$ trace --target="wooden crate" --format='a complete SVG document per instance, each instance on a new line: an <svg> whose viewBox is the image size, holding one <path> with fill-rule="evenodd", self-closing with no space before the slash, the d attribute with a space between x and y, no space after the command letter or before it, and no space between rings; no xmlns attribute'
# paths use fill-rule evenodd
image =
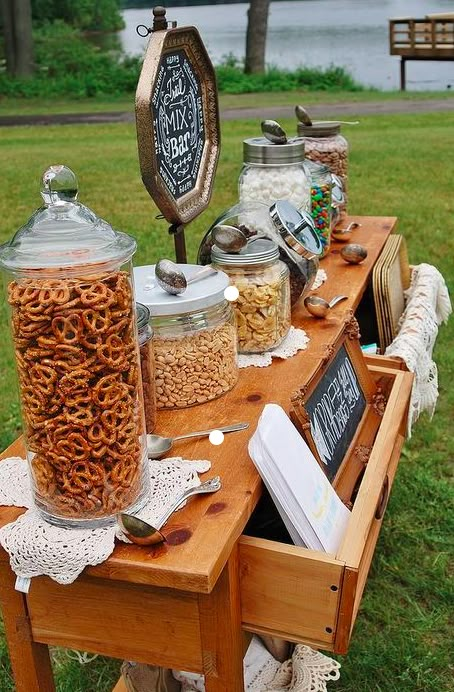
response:
<svg viewBox="0 0 454 692"><path fill-rule="evenodd" d="M348 465L356 470L340 493L344 498L349 496L353 502L353 509L344 540L337 554L333 555L244 535L240 539L241 602L243 628L248 631L308 644L318 648L343 654L347 652L355 620L357 615L405 436L406 423L413 376L403 370L400 361L377 356L367 358L368 367L387 401L380 422L364 426L355 448L349 451Z"/></svg>

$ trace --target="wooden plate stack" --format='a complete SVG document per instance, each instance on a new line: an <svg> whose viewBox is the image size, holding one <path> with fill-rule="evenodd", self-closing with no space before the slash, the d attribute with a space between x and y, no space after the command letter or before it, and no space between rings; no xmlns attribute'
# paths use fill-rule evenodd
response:
<svg viewBox="0 0 454 692"><path fill-rule="evenodd" d="M405 240L403 236L394 233L388 239L374 267L372 275L372 282L378 329L379 344L382 354L398 333L398 323L404 309L404 291L409 287L411 274Z"/></svg>

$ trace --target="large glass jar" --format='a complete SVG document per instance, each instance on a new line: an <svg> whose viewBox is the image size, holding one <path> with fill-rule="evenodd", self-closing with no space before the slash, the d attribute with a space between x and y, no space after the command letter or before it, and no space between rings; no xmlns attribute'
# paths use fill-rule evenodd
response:
<svg viewBox="0 0 454 692"><path fill-rule="evenodd" d="M111 523L119 511L133 511L142 505L148 491L148 477L146 473L146 440L144 430L136 320L131 277L131 259L137 244L127 235L116 231L77 201L77 179L71 170L63 166L53 166L44 173L42 195L45 203L0 251L0 264L5 272L24 426L25 442L35 503L48 522L64 526L94 526Z"/></svg>
<svg viewBox="0 0 454 692"><path fill-rule="evenodd" d="M278 199L284 199L290 202L298 209L310 211L310 180L307 174L304 163L305 151L303 139L296 138L288 141L284 144L273 144L263 136L244 140L243 145L243 158L244 162L239 181L239 202L261 202L270 205Z"/></svg>
<svg viewBox="0 0 454 692"><path fill-rule="evenodd" d="M306 164L311 177L311 213L314 223L315 230L320 240L322 247L322 253L321 257L325 257L329 253L331 238L331 229L332 197L331 193L333 184L332 175L329 169L326 165L317 163L308 160Z"/></svg>
<svg viewBox="0 0 454 692"><path fill-rule="evenodd" d="M342 219L346 214L347 206L348 176L348 161L349 149L348 142L340 132L341 124L337 121L317 121L310 125L306 125L300 121L298 124L298 135L304 138L306 158L313 161L326 165L333 173L341 178L345 195L344 205L340 211Z"/></svg>
<svg viewBox="0 0 454 692"><path fill-rule="evenodd" d="M179 295L169 295L155 283L155 266L143 266L134 268L136 298L150 310L155 364L157 409L177 409L204 403L226 393L236 384L238 377L237 352L237 339L234 314L231 304L225 299L224 292L230 283L228 277L222 271L189 284L185 292ZM189 280L197 268L193 265L177 265Z"/></svg>
<svg viewBox="0 0 454 692"><path fill-rule="evenodd" d="M153 346L152 342L153 332L150 323L150 313L148 307L137 302L136 306L137 316L138 336L140 352L141 371L143 395L146 433L152 433L156 423L156 403L155 380L155 368Z"/></svg>
<svg viewBox="0 0 454 692"><path fill-rule="evenodd" d="M212 230L216 225L223 224L234 226L242 230L248 238L260 235L270 238L278 244L280 259L288 266L290 273L290 283L291 303L292 307L310 291L318 269L319 263L318 258L322 252L320 240L315 232L313 221L311 215L305 212L297 210L292 204L285 200L278 200L270 206L258 202L240 203L223 212L215 221L205 235L200 244L198 254L198 262L205 265L211 261L212 237Z"/></svg>
<svg viewBox="0 0 454 692"><path fill-rule="evenodd" d="M279 249L276 243L268 239L251 240L241 251L234 253L223 252L215 244L212 248L212 266L223 270L228 274L230 281L239 291L239 295L234 304L238 334L238 349L240 353L259 353L273 349L285 338L291 326L290 313L290 288L288 267L279 260Z"/></svg>

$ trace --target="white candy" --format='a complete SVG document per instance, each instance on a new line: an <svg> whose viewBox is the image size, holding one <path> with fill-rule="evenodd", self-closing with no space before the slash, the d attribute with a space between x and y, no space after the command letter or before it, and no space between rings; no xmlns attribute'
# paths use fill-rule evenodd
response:
<svg viewBox="0 0 454 692"><path fill-rule="evenodd" d="M278 199L283 199L287 200L300 210L310 211L310 182L302 165L297 164L293 165L269 166L247 166L240 177L239 186L239 196L241 202L263 202L269 206Z"/></svg>

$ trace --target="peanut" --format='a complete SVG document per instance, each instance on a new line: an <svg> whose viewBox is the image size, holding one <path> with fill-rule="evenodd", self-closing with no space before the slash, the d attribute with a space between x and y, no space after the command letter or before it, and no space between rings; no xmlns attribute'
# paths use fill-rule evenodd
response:
<svg viewBox="0 0 454 692"><path fill-rule="evenodd" d="M164 338L155 334L153 340L156 368L156 400L158 409L184 408L206 402L217 397L231 389L236 383L238 378L237 355L237 338L235 326L228 324L224 324L212 329L207 329L180 337Z"/></svg>

